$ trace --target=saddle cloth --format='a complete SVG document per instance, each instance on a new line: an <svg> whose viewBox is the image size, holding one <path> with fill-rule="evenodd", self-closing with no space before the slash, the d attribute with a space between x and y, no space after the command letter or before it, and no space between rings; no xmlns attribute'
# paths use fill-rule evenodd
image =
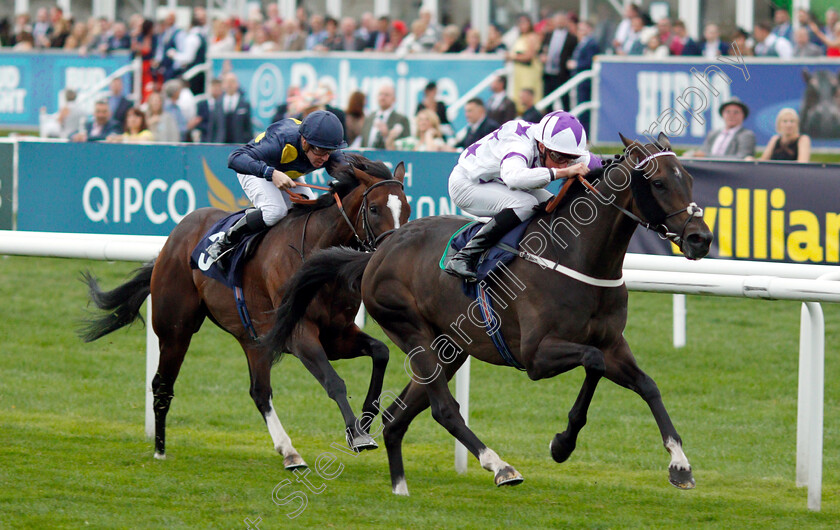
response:
<svg viewBox="0 0 840 530"><path fill-rule="evenodd" d="M245 209L223 218L214 224L203 236L191 254L190 263L191 267L202 271L205 275L218 281L232 289L242 286L242 273L244 265L252 254L267 230L245 236L235 247L216 262L212 262L205 252L210 245L219 238L238 220L245 214ZM224 263L224 267L219 266Z"/></svg>

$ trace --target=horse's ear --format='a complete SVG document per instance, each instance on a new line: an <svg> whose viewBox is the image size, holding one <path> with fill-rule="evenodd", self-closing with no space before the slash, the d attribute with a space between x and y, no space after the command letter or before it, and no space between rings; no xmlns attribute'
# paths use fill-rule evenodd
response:
<svg viewBox="0 0 840 530"><path fill-rule="evenodd" d="M393 173L394 178L401 183L405 182L404 181L405 173L405 164L401 161L394 170Z"/></svg>
<svg viewBox="0 0 840 530"><path fill-rule="evenodd" d="M375 182L375 178L355 167L354 168L354 174L358 181L365 186L368 187L372 186Z"/></svg>
<svg viewBox="0 0 840 530"><path fill-rule="evenodd" d="M671 150L671 146L669 138L663 133L665 132L660 132L657 138L657 141L661 147L665 150Z"/></svg>
<svg viewBox="0 0 840 530"><path fill-rule="evenodd" d="M806 85L810 83L811 78L811 74L808 69L803 68L802 72L802 76L806 84Z"/></svg>
<svg viewBox="0 0 840 530"><path fill-rule="evenodd" d="M627 138L621 133L619 131L619 135L621 140L625 147L630 147L630 145L634 143L633 141Z"/></svg>

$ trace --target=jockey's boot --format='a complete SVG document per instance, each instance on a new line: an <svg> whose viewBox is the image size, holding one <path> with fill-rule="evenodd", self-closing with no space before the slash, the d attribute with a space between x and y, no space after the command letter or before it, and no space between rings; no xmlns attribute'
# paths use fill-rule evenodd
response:
<svg viewBox="0 0 840 530"><path fill-rule="evenodd" d="M497 214L479 230L463 248L451 258L444 271L468 281L476 281L476 275L475 268L480 257L483 253L501 240L503 236L522 222L512 209L507 208Z"/></svg>
<svg viewBox="0 0 840 530"><path fill-rule="evenodd" d="M263 230L267 227L263 219L261 210L256 208L246 210L248 211L230 227L221 238L217 240L206 249L206 253L212 261L216 261L235 246L245 236L252 233L256 233Z"/></svg>

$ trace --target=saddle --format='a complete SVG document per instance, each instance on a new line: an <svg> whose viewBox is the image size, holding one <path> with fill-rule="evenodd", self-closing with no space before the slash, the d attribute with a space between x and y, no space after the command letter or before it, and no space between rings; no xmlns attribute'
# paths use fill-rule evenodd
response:
<svg viewBox="0 0 840 530"><path fill-rule="evenodd" d="M238 220L245 215L245 209L229 215L214 223L204 235L191 253L190 262L191 268L200 270L207 276L216 280L233 289L242 285L242 271L247 260L252 257L270 227L265 230L255 233L245 235L237 244L218 261L212 262L205 253L206 249L219 237Z"/></svg>
<svg viewBox="0 0 840 530"><path fill-rule="evenodd" d="M518 248L530 220L525 220L509 232L494 246L485 252L480 258L476 267L477 278L475 282L462 281L462 289L467 296L475 299L476 293L475 285L484 280L501 264L507 264L518 256ZM445 247L438 266L443 270L450 259L462 248L468 243L472 236L480 230L484 223L477 221L473 221L459 228L451 237Z"/></svg>

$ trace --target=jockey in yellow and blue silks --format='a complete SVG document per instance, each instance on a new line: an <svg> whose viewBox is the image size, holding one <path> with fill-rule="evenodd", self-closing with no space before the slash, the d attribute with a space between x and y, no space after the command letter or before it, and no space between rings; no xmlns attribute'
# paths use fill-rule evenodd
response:
<svg viewBox="0 0 840 530"><path fill-rule="evenodd" d="M289 118L274 123L249 143L235 150L229 157L227 166L236 171L242 188L255 207L251 209L228 230L224 236L208 247L207 254L212 260L216 260L248 234L260 231L279 222L286 215L291 204L289 195L283 191L295 187L301 187L297 192L310 198L314 198L312 191L302 182L294 182L300 177L322 167L330 174L341 164L345 163L344 153L339 150L347 147L343 127L337 117L329 111L319 110L307 115L302 122Z"/></svg>

